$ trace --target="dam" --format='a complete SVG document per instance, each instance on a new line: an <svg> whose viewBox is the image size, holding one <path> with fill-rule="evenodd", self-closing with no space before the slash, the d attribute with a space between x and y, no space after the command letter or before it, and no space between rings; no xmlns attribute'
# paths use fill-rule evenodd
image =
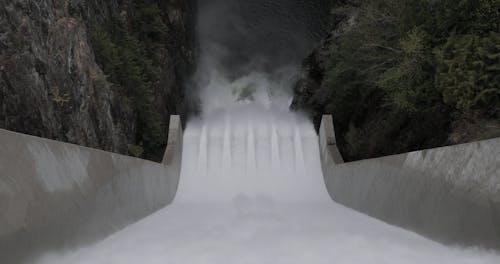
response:
<svg viewBox="0 0 500 264"><path fill-rule="evenodd" d="M324 33L324 20L319 19L327 15L329 1L261 1L199 0L198 18L199 64L193 81L200 105L199 114L184 120L172 115L163 162L158 163L36 137L0 130L0 210L0 263L59 264L269 263L410 264L415 263L500 264L500 138L367 160L345 163L336 145L335 132L331 116L325 115L318 133L307 115L290 110L291 91L301 60Z"/></svg>
<svg viewBox="0 0 500 264"><path fill-rule="evenodd" d="M310 121L297 114L252 102L236 104L225 110L188 123L183 140L183 160L179 188L172 204L95 244L64 253L50 253L42 257L37 263L45 264L58 263L239 263L498 263L500 256L493 252L471 248L448 247L397 227L389 225L333 202L329 196L323 180L320 161L318 137Z"/></svg>

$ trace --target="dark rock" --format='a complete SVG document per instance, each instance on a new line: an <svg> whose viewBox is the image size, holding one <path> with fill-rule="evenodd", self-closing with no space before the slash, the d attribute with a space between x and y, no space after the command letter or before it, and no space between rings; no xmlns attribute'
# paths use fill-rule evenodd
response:
<svg viewBox="0 0 500 264"><path fill-rule="evenodd" d="M317 131L319 128L322 116L322 115L328 113L326 106L327 102L326 101L321 104L317 104L319 100L314 100L321 95L321 89L324 84L325 73L330 54L330 48L333 42L344 32L349 29L350 24L349 21L351 18L349 15L344 17L337 17L333 23L330 32L321 42L309 55L303 62L301 76L294 86L294 98L290 109L304 111L312 118Z"/></svg>
<svg viewBox="0 0 500 264"><path fill-rule="evenodd" d="M136 114L133 109L127 107L117 88L106 85L106 77L96 61L88 30L90 21L103 21L113 16L121 16L125 18L132 7L132 0L91 1L81 0L66 1L62 0L46 1L0 0L0 127L19 132L127 154L127 144L135 144L135 126ZM158 1L169 27L167 48L162 57L161 78L155 85L156 104L167 128L170 114L180 113L183 108L183 83L193 65L192 44L192 16L189 1L171 0L169 1Z"/></svg>

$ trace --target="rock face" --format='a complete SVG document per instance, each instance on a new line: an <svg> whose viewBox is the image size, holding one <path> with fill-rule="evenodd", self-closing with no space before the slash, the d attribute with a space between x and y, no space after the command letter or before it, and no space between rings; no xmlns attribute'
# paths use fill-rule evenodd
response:
<svg viewBox="0 0 500 264"><path fill-rule="evenodd" d="M322 97L320 90L324 84L325 74L330 52L330 48L335 39L350 27L349 17L338 17L332 24L330 32L322 41L303 61L301 75L294 87L294 98L292 102L291 108L295 110L299 110L307 112L313 120L313 123L318 131L320 126L322 115L327 112L326 107L327 101L319 99Z"/></svg>
<svg viewBox="0 0 500 264"><path fill-rule="evenodd" d="M98 23L114 16L121 16L125 21L132 11L133 0L88 1L84 0L46 0L42 1L0 0L0 127L19 132L127 154L127 144L135 144L135 121L137 113L132 109L123 106L119 93L120 87L105 85L106 77L102 69L96 62L89 31L91 20ZM158 1L163 20L168 27L166 49L161 62L161 78L154 85L155 104L167 128L169 115L182 111L183 93L182 84L192 65L191 50L191 7L189 1L177 0Z"/></svg>
<svg viewBox="0 0 500 264"><path fill-rule="evenodd" d="M307 112L313 120L316 129L319 128L321 117L324 112L325 105L320 104L316 104L309 102L320 88L324 79L326 59L327 59L328 45L326 44L317 48L304 60L302 70L302 75L296 83L294 89L294 99L292 103L291 108L295 110L301 110Z"/></svg>

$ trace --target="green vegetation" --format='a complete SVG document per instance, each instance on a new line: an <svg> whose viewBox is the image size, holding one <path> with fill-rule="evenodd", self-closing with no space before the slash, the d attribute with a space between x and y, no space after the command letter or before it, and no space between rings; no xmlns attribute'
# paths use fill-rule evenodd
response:
<svg viewBox="0 0 500 264"><path fill-rule="evenodd" d="M497 106L500 99L500 34L491 32L483 37L470 34L465 35L451 36L443 46L436 49L437 70L436 71L436 86L439 91L442 91L445 102L463 111L467 111L475 108L486 109L491 106Z"/></svg>
<svg viewBox="0 0 500 264"><path fill-rule="evenodd" d="M144 150L141 146L130 144L128 146L128 152L131 156L136 157L141 157L143 155L144 151Z"/></svg>
<svg viewBox="0 0 500 264"><path fill-rule="evenodd" d="M472 116L489 123L500 124L500 0L359 0L355 5L339 4L333 11L334 16L343 17L351 22L343 26L345 31L333 39L323 84L320 90L313 96L311 104L326 105L324 110L333 114L337 130L340 135L339 142L342 152L350 159L365 158L459 142L455 142L448 136L464 125L455 125ZM478 134L460 140L478 139Z"/></svg>
<svg viewBox="0 0 500 264"><path fill-rule="evenodd" d="M121 107L133 109L137 117L136 124L136 141L129 145L129 154L142 157L152 158L166 145L166 126L162 120L161 116L155 106L154 85L158 82L160 73L160 57L165 47L167 27L163 21L157 4L146 0L141 1L134 1L134 12L126 20L121 17L115 17L103 25L95 23L91 26L93 47L96 54L96 58L112 87L120 96L125 97L125 102L129 105Z"/></svg>

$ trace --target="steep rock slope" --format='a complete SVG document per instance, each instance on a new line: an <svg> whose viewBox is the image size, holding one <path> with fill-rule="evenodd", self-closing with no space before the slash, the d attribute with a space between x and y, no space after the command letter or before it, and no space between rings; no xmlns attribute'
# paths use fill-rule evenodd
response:
<svg viewBox="0 0 500 264"><path fill-rule="evenodd" d="M100 61L102 53L94 40L96 26L119 22L126 33L134 36L133 24L137 5L142 4L154 9L162 25L165 36L157 62L158 74L150 84L150 96L155 100L147 102L159 118L158 128L166 132L169 115L182 112L183 92L182 84L192 65L191 6L189 2L180 0L156 1L113 0L109 1L63 0L29 1L15 0L0 0L0 127L6 129L34 135L122 153L127 153L154 159L158 158L158 152L166 142L164 138L149 146L143 146L138 115L140 108L133 102L135 98L128 93L123 92L123 85L108 80L110 72L105 69ZM145 45L139 40L137 46Z"/></svg>

